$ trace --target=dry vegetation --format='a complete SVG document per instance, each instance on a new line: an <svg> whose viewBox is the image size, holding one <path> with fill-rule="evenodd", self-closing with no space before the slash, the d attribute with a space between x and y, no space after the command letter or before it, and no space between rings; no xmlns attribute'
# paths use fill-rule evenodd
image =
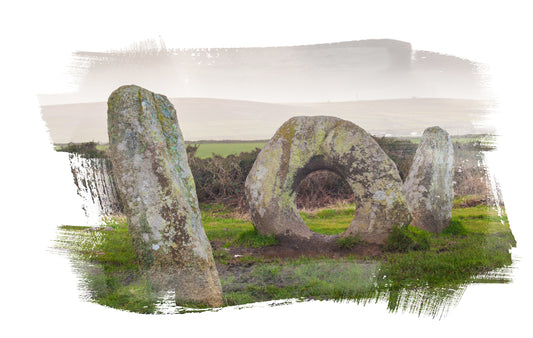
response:
<svg viewBox="0 0 533 338"><path fill-rule="evenodd" d="M244 193L244 182L259 152L259 147L252 151L229 155L225 157L217 155L207 158L199 158L196 154L199 145L189 145L187 148L190 166L196 183L198 198L201 203L222 203L246 212L246 205ZM484 152L495 149L484 142L484 136L453 139L455 156L454 191L456 196L478 195L481 202L491 203L493 193L490 182L490 174L484 163ZM344 179L329 171L318 171L309 175L302 181L297 189L296 205L300 210L321 208L335 205L339 203L353 203L353 194L349 186ZM375 139L396 164L402 179L406 178L418 145L417 140L398 138L381 137Z"/></svg>

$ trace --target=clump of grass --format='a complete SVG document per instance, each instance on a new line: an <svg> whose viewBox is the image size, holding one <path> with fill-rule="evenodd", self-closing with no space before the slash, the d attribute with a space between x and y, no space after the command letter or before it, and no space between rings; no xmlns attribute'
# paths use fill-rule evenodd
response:
<svg viewBox="0 0 533 338"><path fill-rule="evenodd" d="M339 248L344 249L350 249L354 247L360 243L361 241L359 237L360 236L354 235L356 236L350 236L342 237L336 240L336 243Z"/></svg>
<svg viewBox="0 0 533 338"><path fill-rule="evenodd" d="M416 250L428 250L430 247L430 234L426 231L410 226L395 226L390 234L384 247L385 251L398 252L406 252Z"/></svg>
<svg viewBox="0 0 533 338"><path fill-rule="evenodd" d="M512 239L503 238L497 234L492 235L476 234L469 234L466 236L456 237L451 240L449 236L435 236L432 248L426 251L411 251L403 253L388 254L383 259L378 279L382 278L395 288L438 287L445 287L467 283L476 276L500 267L506 266L512 263L511 256L509 249L512 244Z"/></svg>
<svg viewBox="0 0 533 338"><path fill-rule="evenodd" d="M444 229L443 228L442 234L449 235L461 236L469 234L468 233L468 231L463 224L459 219L452 219L450 222L449 226Z"/></svg>
<svg viewBox="0 0 533 338"><path fill-rule="evenodd" d="M225 246L236 246L258 248L277 244L278 242L274 235L267 236L259 234L255 228L248 231L242 232L238 235L236 239L230 242Z"/></svg>

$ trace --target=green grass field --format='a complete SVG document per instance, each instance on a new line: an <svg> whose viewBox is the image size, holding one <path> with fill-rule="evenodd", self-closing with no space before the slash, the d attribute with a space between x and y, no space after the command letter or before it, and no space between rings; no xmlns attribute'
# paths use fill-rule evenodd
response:
<svg viewBox="0 0 533 338"><path fill-rule="evenodd" d="M261 149L265 144L267 142L261 141L258 142L254 141L249 142L245 141L240 142L201 142L197 143L193 142L185 142L189 145L199 145L196 155L201 158L208 158L214 155L225 157L232 154L236 155L242 152L251 152L257 148ZM96 150L107 152L109 145L107 144L96 144ZM68 150L68 145L55 145L54 148L57 151Z"/></svg>
<svg viewBox="0 0 533 338"><path fill-rule="evenodd" d="M243 152L249 152L254 150L257 148L261 149L265 144L265 142L222 142L218 143L198 143L199 147L197 151L196 156L200 158L206 158L210 157L214 155L218 155L224 157L233 154L237 155ZM188 142L188 144L196 144L193 142Z"/></svg>
<svg viewBox="0 0 533 338"><path fill-rule="evenodd" d="M302 299L326 299L368 301L377 298L387 300L390 311L395 311L407 301L406 294L413 294L414 300L420 299L420 292L424 293L430 307L423 310L433 316L466 284L473 282L495 282L485 277L492 270L509 266L512 262L509 249L516 244L505 215L500 215L492 208L480 205L474 207L453 209L452 220L455 229L441 234L431 234L424 231L408 227L399 231L393 241L412 241L407 250L393 250L399 245L385 246L383 254L376 258L346 256L340 259L317 257L275 259L247 254L238 258L232 257L228 250L235 247L258 248L277 245L275 237L258 235L251 222L224 205L201 205L203 224L209 240L219 243L213 254L219 270L225 305L239 305L262 301L291 298ZM131 246L125 218L111 218L105 224L115 230L109 231L69 226L61 227L57 245L71 253L73 258L89 265L81 279L92 301L115 308L141 313L158 313L158 305L161 298L139 272L134 252ZM343 208L329 209L299 213L312 231L327 234L337 234L345 230L353 217L355 206L349 205ZM225 269L231 260L233 269ZM496 282L508 282L500 279ZM355 242L346 244L359 245Z"/></svg>
<svg viewBox="0 0 533 338"><path fill-rule="evenodd" d="M196 154L199 158L207 158L216 155L224 157L233 154L237 155L243 152L249 152L254 150L257 148L261 149L266 143L266 141L222 141L218 142L202 141L195 142L193 141L186 141L186 145L198 145L199 147ZM494 144L494 137L485 135L469 135L467 136L453 136L453 142L456 143L463 144L476 141L482 141L490 144ZM96 144L96 150L103 151L108 151L108 144ZM421 137L415 138L397 138L408 140L416 144L421 143ZM54 150L64 150L68 149L68 145L55 145Z"/></svg>

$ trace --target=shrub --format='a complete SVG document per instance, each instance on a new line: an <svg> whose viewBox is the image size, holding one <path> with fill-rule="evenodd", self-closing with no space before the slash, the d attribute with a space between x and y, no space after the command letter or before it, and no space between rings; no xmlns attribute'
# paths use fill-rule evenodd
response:
<svg viewBox="0 0 533 338"><path fill-rule="evenodd" d="M404 180L406 179L412 163L415 153L419 145L407 139L402 139L387 137L373 137L387 155L394 161L398 169L401 178Z"/></svg>
<svg viewBox="0 0 533 338"><path fill-rule="evenodd" d="M107 154L106 151L97 149L98 143L94 142L88 142L84 143L70 143L66 145L57 147L56 150L60 152L76 153L85 158L107 158Z"/></svg>
<svg viewBox="0 0 533 338"><path fill-rule="evenodd" d="M354 247L361 242L359 236L355 235L356 236L352 236L342 237L338 239L337 239L336 243L340 249L350 249Z"/></svg>
<svg viewBox="0 0 533 338"><path fill-rule="evenodd" d="M251 152L243 152L238 155L229 155L226 157L215 155L208 158L200 158L195 156L198 146L189 145L187 148L190 168L195 181L196 189L199 202L223 203L237 207L244 208L245 202L244 184L247 176L260 150L258 148Z"/></svg>
<svg viewBox="0 0 533 338"><path fill-rule="evenodd" d="M348 183L340 176L328 170L320 170L311 173L301 181L296 190L296 204L299 209L306 208L319 208L333 205L340 202L353 203L354 199L354 194Z"/></svg>
<svg viewBox="0 0 533 338"><path fill-rule="evenodd" d="M414 250L428 250L430 246L430 233L426 231L410 226L395 226L386 243L384 249L388 251L397 252L406 252Z"/></svg>

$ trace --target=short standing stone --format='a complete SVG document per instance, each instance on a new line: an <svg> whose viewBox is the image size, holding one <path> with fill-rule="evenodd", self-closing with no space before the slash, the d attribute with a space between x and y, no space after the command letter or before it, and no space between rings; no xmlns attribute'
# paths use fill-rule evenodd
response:
<svg viewBox="0 0 533 338"><path fill-rule="evenodd" d="M113 171L128 220L128 226L141 268L147 274L154 285L161 288L173 288L176 292L176 303L193 303L215 306L221 305L221 287L214 261L210 244L203 229L194 182L188 163L184 141L178 123L175 109L165 96L155 94L137 86L123 86L113 92L108 101L108 129L110 144L109 151L113 166Z"/></svg>
<svg viewBox="0 0 533 338"><path fill-rule="evenodd" d="M453 203L453 147L450 135L444 130L439 127L431 127L424 130L422 142L417 150L409 173L405 183L408 204L413 218L412 225L421 229L436 233L440 233L450 223Z"/></svg>
<svg viewBox="0 0 533 338"><path fill-rule="evenodd" d="M246 196L252 220L258 232L264 235L274 235L281 238L321 242L334 240L336 236L328 236L315 233L308 228L299 214L295 204L296 189L301 181L310 173L320 170L329 170L344 178L354 192L356 203L356 210L353 220L341 237L358 235L362 240L373 243L384 243L395 225L409 224L410 218L405 196L404 187L395 164L384 152L373 138L364 130L351 122L328 116L294 117L284 123L260 152L246 180Z"/></svg>

